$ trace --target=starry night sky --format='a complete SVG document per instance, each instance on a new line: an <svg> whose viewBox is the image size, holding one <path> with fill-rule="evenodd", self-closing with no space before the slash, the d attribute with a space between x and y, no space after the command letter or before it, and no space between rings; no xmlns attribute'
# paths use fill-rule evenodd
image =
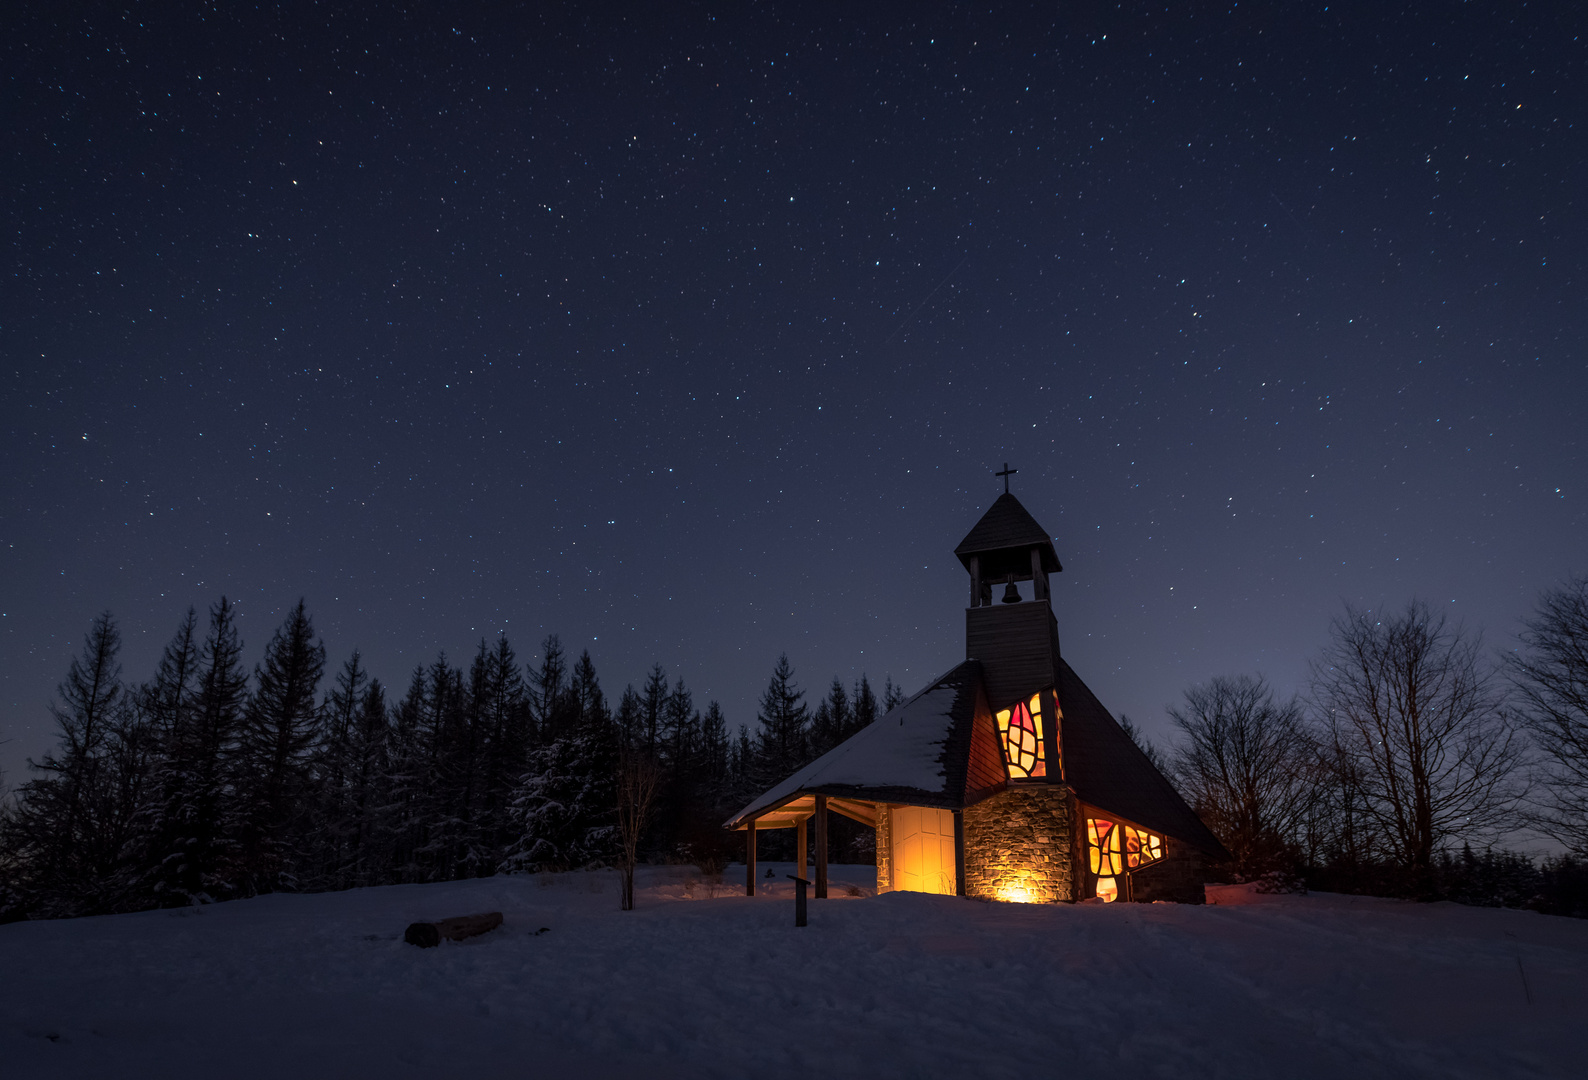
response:
<svg viewBox="0 0 1588 1080"><path fill-rule="evenodd" d="M54 738L45 705L98 610L121 620L127 676L145 679L186 608L237 599L249 664L301 595L337 666L354 647L399 691L413 666L506 632L526 661L548 632L592 654L610 698L657 661L744 724L780 651L815 697L833 676L892 677L910 691L962 658L966 575L950 552L1000 490L1001 463L1065 563L1053 594L1065 655L1107 704L1161 737L1164 705L1210 675L1256 671L1297 690L1342 601L1376 607L1425 597L1506 648L1541 590L1588 566L1585 70L1581 14L1568 4L1346 5L993 7L717 3L712 5L420 7L353 16L320 5L230 12L207 5L33 5L2 17L5 273L0 316L0 768L11 786Z"/></svg>

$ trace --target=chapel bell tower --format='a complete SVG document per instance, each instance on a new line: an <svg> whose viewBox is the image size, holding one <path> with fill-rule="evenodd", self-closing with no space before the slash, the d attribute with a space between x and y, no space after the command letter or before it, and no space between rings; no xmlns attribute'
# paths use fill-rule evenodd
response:
<svg viewBox="0 0 1588 1080"><path fill-rule="evenodd" d="M966 656L982 663L989 708L996 714L1010 762L1012 780L1059 782L1063 780L1059 713L1054 691L1059 682L1059 643L1048 578L1062 569L1048 533L1007 489L1009 470L1005 465L1006 488L954 551L970 575L970 601L967 609ZM1016 583L1031 581L1032 599L1024 600Z"/></svg>

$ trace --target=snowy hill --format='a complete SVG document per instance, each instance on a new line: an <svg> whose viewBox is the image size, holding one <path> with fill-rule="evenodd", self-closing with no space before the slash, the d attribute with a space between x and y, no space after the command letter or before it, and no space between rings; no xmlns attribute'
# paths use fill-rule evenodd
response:
<svg viewBox="0 0 1588 1080"><path fill-rule="evenodd" d="M1210 889L1215 905L1016 906L904 893L813 901L809 927L795 929L785 865L771 894L746 899L732 867L716 892L692 868L642 868L637 911L619 912L617 876L608 872L529 876L255 899L206 909L0 926L0 1071L7 1077L360 1077L711 1076L1017 1077L1142 1075L1183 1077L1580 1076L1588 1027L1588 923L1521 913L1332 896L1259 897L1238 887ZM401 942L407 922L491 910L505 913L500 931L424 951ZM834 867L835 878L868 891L870 868Z"/></svg>

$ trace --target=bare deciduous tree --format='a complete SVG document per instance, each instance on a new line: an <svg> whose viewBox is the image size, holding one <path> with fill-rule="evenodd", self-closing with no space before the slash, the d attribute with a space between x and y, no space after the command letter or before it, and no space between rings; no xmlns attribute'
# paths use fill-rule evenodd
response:
<svg viewBox="0 0 1588 1080"><path fill-rule="evenodd" d="M1426 875L1436 851L1454 841L1485 839L1517 823L1524 744L1512 718L1506 713L1500 687L1482 659L1480 641L1415 599L1402 614L1384 617L1350 607L1331 623L1331 642L1312 669L1313 692L1342 774L1348 776L1361 814L1387 855L1417 875Z"/></svg>
<svg viewBox="0 0 1588 1080"><path fill-rule="evenodd" d="M1542 789L1529 823L1580 855L1588 854L1588 575L1572 580L1545 594L1522 636L1527 652L1508 658L1509 673L1521 699L1523 720L1543 756Z"/></svg>
<svg viewBox="0 0 1588 1080"><path fill-rule="evenodd" d="M620 757L617 780L617 811L621 848L622 891L621 910L632 910L634 906L634 877L640 839L652 809L662 772L656 758L642 747L625 747Z"/></svg>
<svg viewBox="0 0 1588 1080"><path fill-rule="evenodd" d="M1272 871L1292 870L1297 860L1297 842L1311 799L1311 749L1304 729L1301 707L1295 699L1279 701L1263 678L1244 675L1231 678L1220 677L1186 690L1184 707L1168 709L1171 718L1186 739L1174 754L1170 767L1191 803L1233 855L1232 873L1244 881Z"/></svg>

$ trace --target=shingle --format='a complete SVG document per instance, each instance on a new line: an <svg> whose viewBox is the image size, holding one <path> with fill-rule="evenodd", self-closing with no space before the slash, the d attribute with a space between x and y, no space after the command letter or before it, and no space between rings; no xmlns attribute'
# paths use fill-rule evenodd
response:
<svg viewBox="0 0 1588 1080"><path fill-rule="evenodd" d="M1056 573L1062 570L1048 534L1016 498L1008 492L1001 494L956 548L954 552L968 569L971 555L983 556L1008 549L1028 549L1033 546L1041 548L1044 568L1049 573Z"/></svg>

